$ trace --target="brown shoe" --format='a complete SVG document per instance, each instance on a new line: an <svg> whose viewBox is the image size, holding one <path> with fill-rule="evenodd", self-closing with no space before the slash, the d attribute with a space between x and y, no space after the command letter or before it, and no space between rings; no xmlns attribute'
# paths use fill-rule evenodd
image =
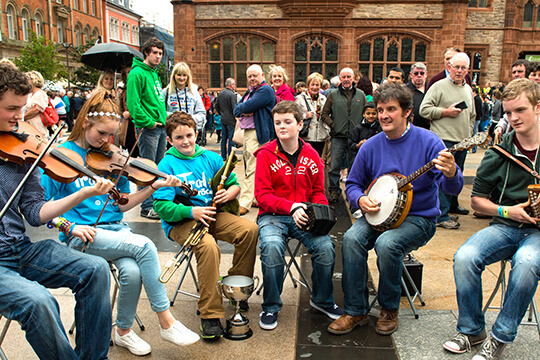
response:
<svg viewBox="0 0 540 360"><path fill-rule="evenodd" d="M398 326L398 311L390 311L382 308L376 325L376 333L380 335L390 335L396 331Z"/></svg>
<svg viewBox="0 0 540 360"><path fill-rule="evenodd" d="M245 215L249 210L247 208L240 206L239 211L240 216Z"/></svg>
<svg viewBox="0 0 540 360"><path fill-rule="evenodd" d="M346 314L344 314L328 326L327 331L334 334L341 335L350 333L356 326L362 326L368 324L368 315L358 316L353 316Z"/></svg>

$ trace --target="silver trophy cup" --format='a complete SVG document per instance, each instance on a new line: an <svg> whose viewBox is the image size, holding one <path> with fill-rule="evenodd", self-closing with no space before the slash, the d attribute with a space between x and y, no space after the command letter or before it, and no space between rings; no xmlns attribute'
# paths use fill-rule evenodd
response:
<svg viewBox="0 0 540 360"><path fill-rule="evenodd" d="M253 333L249 326L249 320L240 313L240 301L247 300L258 286L259 282L259 278L256 275L253 279L249 277L240 275L235 275L233 276L226 276L217 282L218 293L230 300L236 304L236 310L235 314L226 320L226 325L225 338L232 340L244 340L250 338Z"/></svg>

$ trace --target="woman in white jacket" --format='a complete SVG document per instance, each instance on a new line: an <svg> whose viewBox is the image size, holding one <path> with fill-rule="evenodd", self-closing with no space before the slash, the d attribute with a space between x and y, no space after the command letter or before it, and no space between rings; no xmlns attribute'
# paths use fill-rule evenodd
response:
<svg viewBox="0 0 540 360"><path fill-rule="evenodd" d="M203 128L206 121L206 111L197 87L192 81L192 74L188 65L184 62L180 62L175 65L171 74L169 85L163 90L163 95L166 100L166 110L168 114L178 111L182 111L187 113L192 116L196 123L199 133Z"/></svg>
<svg viewBox="0 0 540 360"><path fill-rule="evenodd" d="M304 114L304 121L309 120L309 130L307 136L302 137L305 141L311 144L321 157L324 147L326 139L328 139L330 134L330 128L320 119L320 115L326 101L326 97L320 93L320 87L324 78L321 74L314 72L307 77L307 90L295 97L295 103L302 107Z"/></svg>

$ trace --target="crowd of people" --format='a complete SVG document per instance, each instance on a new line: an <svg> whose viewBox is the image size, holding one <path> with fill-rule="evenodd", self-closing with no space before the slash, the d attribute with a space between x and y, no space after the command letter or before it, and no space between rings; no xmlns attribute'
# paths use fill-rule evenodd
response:
<svg viewBox="0 0 540 360"><path fill-rule="evenodd" d="M540 274L538 219L526 212L528 184L537 182L534 170L540 166L540 64L519 60L512 65L513 80L509 84L479 89L469 75L470 58L456 47L444 50L444 69L427 82L428 70L424 63L414 63L408 75L400 67L391 67L381 85L347 67L328 81L316 71L292 87L285 68L273 65L267 75L259 65L250 65L246 71L248 90L240 96L233 78L225 79L225 88L213 97L195 84L189 65L182 61L173 67L168 85L163 89L156 71L165 45L154 37L141 46L144 59L136 58L122 73L122 87L116 87L115 72L103 71L95 90L88 95L62 91L45 93L43 76L33 70L23 75L11 64L0 64L0 132L16 131L18 121L28 121L46 138L52 129L44 123L42 113L51 105L69 129L69 137L59 145L85 158L87 151L112 143L138 152L140 157L154 161L164 177L131 193L128 178L111 174L105 178L84 177L67 185L35 169L2 219L0 235L0 315L20 322L37 356L44 358L106 359L110 340L137 356L151 353L151 345L131 330L143 285L159 324L162 339L183 347L203 339L222 338L225 310L215 285L220 278L220 250L216 239L234 244L234 257L228 275L253 276L258 243L265 291L258 325L265 330L275 330L282 305L286 238L293 237L303 243L311 256L313 288L309 304L332 320L327 330L336 336L352 332L356 326L368 326L368 251L375 249L380 276L376 295L381 308L374 330L385 337L397 331L404 255L427 244L438 228L459 229L458 218L470 212L457 202L464 183L463 173L467 150L451 153L447 149L478 132L490 132L501 149L517 158L530 173L521 170L494 149L487 150L474 181L471 206L477 216L493 218L491 225L471 236L453 257L459 312L456 336L442 345L452 353L464 353L474 345L483 344L474 360L500 359L506 345L514 341L519 323L535 293ZM199 288L200 336L172 316L164 285L159 281L160 268L155 245L148 237L136 234L123 220L123 213L140 204L140 216L161 221L164 233L172 241L183 244L197 223L210 228L191 249L196 257ZM357 219L342 239L344 307L335 304L332 280L336 256L334 240L328 235L301 230L309 221L308 204L328 205L345 199ZM414 196L399 224L380 229L369 218L380 213L384 202L370 191L371 183L395 173L407 176L431 162L434 167L412 182ZM503 307L488 336L482 312L481 274L486 265L509 259L512 265ZM70 345L61 322L58 305L46 288L69 287L75 293L76 347ZM6 185L0 189L0 205L6 202L31 166L2 160L0 170ZM242 134L243 181L239 181L235 173L222 174L237 132ZM32 243L26 234L23 218L32 226L47 224L60 230L60 243L51 240ZM109 266L111 262L118 269L120 288L115 326L113 331L109 292ZM221 147L220 154L205 149L207 134L216 131ZM241 216L258 207L256 223ZM121 198L111 203L108 197L115 187ZM238 305L243 312L251 308L246 300ZM212 179L225 178L219 189ZM329 181L325 187L325 166Z"/></svg>

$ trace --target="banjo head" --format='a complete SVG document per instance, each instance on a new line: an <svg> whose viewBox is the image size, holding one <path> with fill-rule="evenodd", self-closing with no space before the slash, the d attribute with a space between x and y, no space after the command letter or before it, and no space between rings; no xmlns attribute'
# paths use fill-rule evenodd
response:
<svg viewBox="0 0 540 360"><path fill-rule="evenodd" d="M383 224L390 216L394 210L394 206L396 203L400 192L397 187L397 178L392 175L382 175L373 182L368 190L367 195L380 203L380 210L375 213L365 213L364 215L369 224L375 226Z"/></svg>

